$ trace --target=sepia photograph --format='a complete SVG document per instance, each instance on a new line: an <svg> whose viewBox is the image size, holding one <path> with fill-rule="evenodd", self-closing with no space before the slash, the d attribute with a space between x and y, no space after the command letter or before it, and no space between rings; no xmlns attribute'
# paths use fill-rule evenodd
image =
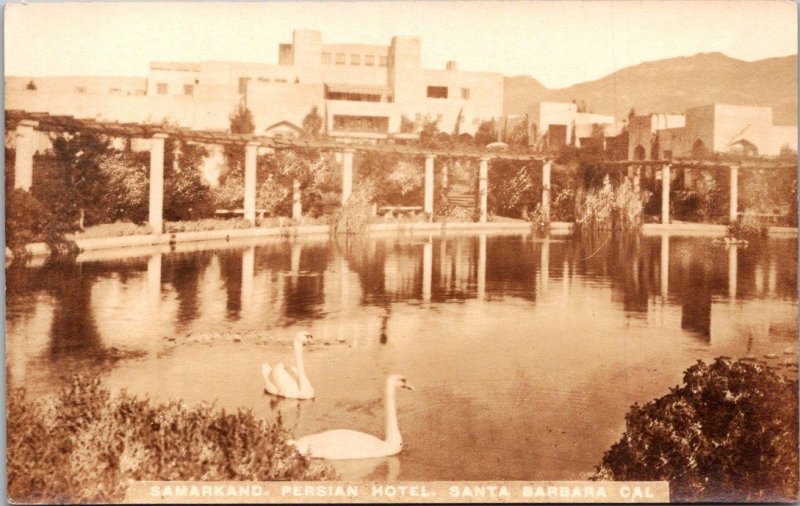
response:
<svg viewBox="0 0 800 506"><path fill-rule="evenodd" d="M28 2L7 2L4 9L6 502L18 504L327 503L792 503L799 500L798 381L798 16L796 2L781 0L579 0L159 2Z"/></svg>

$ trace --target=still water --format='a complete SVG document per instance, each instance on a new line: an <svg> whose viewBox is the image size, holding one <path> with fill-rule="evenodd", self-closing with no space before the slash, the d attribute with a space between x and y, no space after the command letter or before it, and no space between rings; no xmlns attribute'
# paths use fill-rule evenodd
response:
<svg viewBox="0 0 800 506"><path fill-rule="evenodd" d="M796 361L797 307L797 239L773 239L745 247L725 247L705 238L655 236L618 241L485 234L441 237L370 237L339 244L323 239L279 240L184 252L153 250L135 258L85 259L75 264L7 268L7 352L9 381L41 395L56 391L74 371L100 373L110 387L159 400L212 401L226 409L246 407L269 419L280 411L288 428L297 436L340 427L383 435L382 383L388 373L403 373L417 390L398 392L399 423L406 449L397 457L335 464L342 478L421 480L580 479L592 471L604 452L621 435L628 406L666 394L693 362L721 355L766 357L780 367ZM275 400L263 392L260 363L291 359L291 339L299 329L309 329L316 341L305 351L306 369L318 397L313 401ZM120 351L139 351L139 357L112 360Z"/></svg>

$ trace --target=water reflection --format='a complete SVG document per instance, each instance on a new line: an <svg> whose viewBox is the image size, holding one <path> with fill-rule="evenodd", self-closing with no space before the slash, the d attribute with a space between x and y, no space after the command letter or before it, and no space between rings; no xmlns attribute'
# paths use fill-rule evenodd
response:
<svg viewBox="0 0 800 506"><path fill-rule="evenodd" d="M477 235L274 241L215 250L162 253L159 249L133 259L7 269L7 340L10 381L43 392L51 391L64 377L115 348L147 350L145 359L118 362L107 377L110 384L166 399L217 401L223 407L251 407L264 417L281 411L292 431L305 434L342 426L370 432L382 426L381 383L387 373L403 371L420 390L400 399L400 426L409 447L400 457L359 464L341 474L355 477L399 475L401 479L562 479L582 477L620 432L628 405L664 393L696 359L724 354L733 356L779 354L796 343L797 241L772 239L745 247L714 245L710 239L681 237L567 238ZM319 397L312 403L278 402L263 394L259 363L282 357L298 328L310 329L318 341L307 355L307 369ZM207 337L227 332L241 336L238 341Z"/></svg>

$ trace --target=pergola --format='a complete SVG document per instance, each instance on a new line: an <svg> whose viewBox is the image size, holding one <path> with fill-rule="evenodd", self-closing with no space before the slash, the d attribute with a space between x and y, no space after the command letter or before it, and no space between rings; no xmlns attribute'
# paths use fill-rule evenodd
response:
<svg viewBox="0 0 800 506"><path fill-rule="evenodd" d="M549 214L550 202L550 176L553 157L531 153L510 153L477 148L441 149L427 149L423 147L397 144L357 144L311 139L287 139L199 130L147 124L107 122L41 113L6 110L6 131L15 130L16 144L15 175L15 187L28 190L32 183L33 156L36 150L36 131L62 133L85 131L112 137L150 139L149 204L149 223L156 234L163 229L164 143L170 137L195 143L242 146L245 151L244 178L244 218L255 224L256 212L256 167L258 150L305 149L309 148L338 153L341 160L342 180L342 203L348 202L353 190L353 156L355 152L370 152L393 153L424 159L424 200L423 211L430 216L434 210L434 163L436 158L474 159L479 161L478 188L480 222L487 222L488 210L487 200L489 160L495 159L542 162L542 209ZM299 218L302 213L299 181L295 180L292 189L293 200L292 217ZM446 185L447 178L445 165L441 180Z"/></svg>
<svg viewBox="0 0 800 506"><path fill-rule="evenodd" d="M662 172L661 199L661 224L670 224L670 197L671 169L730 170L729 207L729 220L732 224L738 220L738 178L740 169L797 170L797 165L783 161L763 160L720 161L706 160L676 159L661 160L612 161L601 163L607 168L617 168L626 167L632 174L634 188L639 188L640 172L642 167L651 167L660 168Z"/></svg>
<svg viewBox="0 0 800 506"><path fill-rule="evenodd" d="M287 139L148 124L108 122L8 109L5 113L7 131L15 130L16 144L15 175L15 187L28 190L32 183L33 156L36 150L36 131L62 133L85 131L112 137L150 139L149 204L149 223L157 235L163 229L164 141L170 137L199 144L232 145L241 146L245 151L244 178L244 218L255 224L256 212L256 169L258 150L309 149L338 153L341 161L342 179L341 203L347 202L353 192L353 157L355 152L370 152L393 153L424 159L424 194L423 211L430 217L434 210L434 159L471 159L479 161L478 187L479 209L479 222L486 222L488 217L488 179L489 161L494 159L541 162L542 166L542 210L549 217L551 197L551 172L554 156L538 153L497 151L484 148L432 149L414 145L390 144L356 144L314 139ZM738 215L738 173L740 168L797 170L797 165L786 162L765 160L743 161L717 161L676 159L671 160L627 160L601 162L606 168L627 167L635 188L639 187L640 171L642 167L652 166L662 169L662 224L669 224L670 168L730 170L730 222L736 222ZM303 214L299 181L294 180L292 191L292 218L298 218ZM442 184L447 185L447 166L442 166Z"/></svg>

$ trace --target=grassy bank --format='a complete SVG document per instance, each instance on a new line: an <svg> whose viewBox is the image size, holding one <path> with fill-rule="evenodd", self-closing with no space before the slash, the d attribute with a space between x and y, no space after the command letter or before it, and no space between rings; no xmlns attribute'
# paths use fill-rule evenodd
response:
<svg viewBox="0 0 800 506"><path fill-rule="evenodd" d="M16 502L89 502L113 502L124 498L128 480L314 480L330 478L330 470L314 467L285 442L290 437L279 420L269 422L255 417L249 410L227 413L205 404L190 407L180 402L155 405L148 400L133 397L124 392L112 396L99 379L77 378L54 399L47 402L29 397L22 388L9 390L7 435L8 455L8 497Z"/></svg>

